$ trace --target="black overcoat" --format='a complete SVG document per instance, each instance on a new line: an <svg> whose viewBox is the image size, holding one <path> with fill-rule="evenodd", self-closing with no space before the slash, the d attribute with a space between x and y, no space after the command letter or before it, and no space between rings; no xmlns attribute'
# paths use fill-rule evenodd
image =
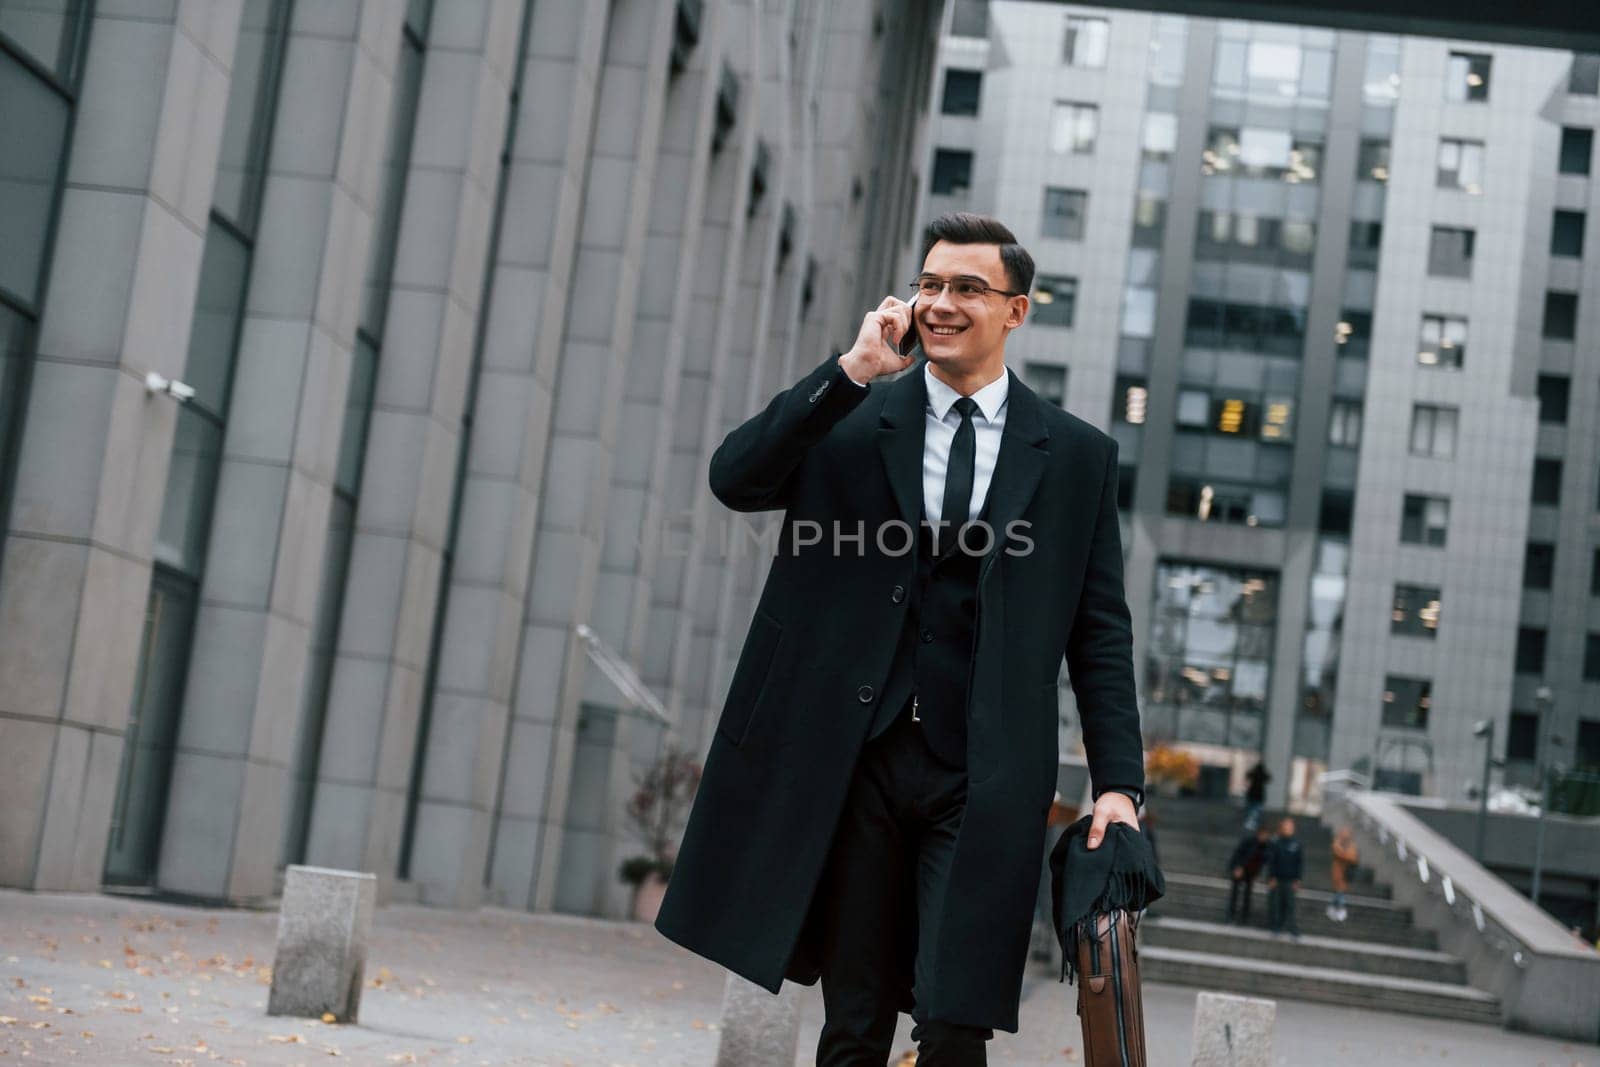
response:
<svg viewBox="0 0 1600 1067"><path fill-rule="evenodd" d="M895 652L915 578L916 556L905 535L921 519L926 386L921 361L898 379L861 388L846 379L834 355L728 435L711 458L709 483L718 500L737 511L785 509L782 535L726 697L657 926L665 936L776 993L785 977L810 984L818 976L805 924L851 779ZM974 657L968 699L968 798L942 910L920 920L937 923L935 982L924 1004L930 1018L1014 1032L1058 762L1058 674L1064 655L1078 705L1094 789L1144 784L1117 509L1117 446L1112 438L1037 396L1010 371L1007 416L989 495L987 520L996 537L980 568Z"/></svg>

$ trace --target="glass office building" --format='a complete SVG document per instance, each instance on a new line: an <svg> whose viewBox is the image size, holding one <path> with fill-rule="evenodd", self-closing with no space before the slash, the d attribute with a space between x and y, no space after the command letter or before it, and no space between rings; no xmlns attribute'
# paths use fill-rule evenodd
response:
<svg viewBox="0 0 1600 1067"><path fill-rule="evenodd" d="M1594 257L1593 131L1600 118L1593 54L999 0L955 6L940 47L923 217L962 207L1001 216L1035 255L1039 274L1030 321L1009 340L1008 359L1031 386L1118 439L1127 578L1147 744L1175 743L1200 757L1205 791L1242 790L1244 772L1260 758L1274 776L1274 801L1314 807L1322 770L1353 768L1395 787L1459 800L1482 769L1481 719L1497 723L1513 781L1530 770L1542 734L1567 744L1565 762L1599 764L1600 708L1600 443ZM1069 706L1063 736L1076 736Z"/></svg>

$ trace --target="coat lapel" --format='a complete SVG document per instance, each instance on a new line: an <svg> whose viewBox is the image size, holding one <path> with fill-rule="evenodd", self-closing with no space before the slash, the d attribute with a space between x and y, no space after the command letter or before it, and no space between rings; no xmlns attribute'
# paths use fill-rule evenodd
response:
<svg viewBox="0 0 1600 1067"><path fill-rule="evenodd" d="M984 559L979 579L980 586L1006 544L1008 526L1022 515L1034 495L1049 455L1046 445L1049 436L1038 397L1008 368L1009 381L1005 423L995 470L989 489L987 521L993 531L994 542Z"/></svg>
<svg viewBox="0 0 1600 1067"><path fill-rule="evenodd" d="M923 367L925 360L920 360L911 371L889 385L887 398L881 411L876 438L892 491L902 519L916 531L923 518L923 493L922 482L927 390Z"/></svg>

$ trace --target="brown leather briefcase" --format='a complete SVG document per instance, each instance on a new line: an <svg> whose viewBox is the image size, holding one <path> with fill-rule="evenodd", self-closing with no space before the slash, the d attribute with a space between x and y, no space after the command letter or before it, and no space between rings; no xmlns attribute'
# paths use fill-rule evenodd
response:
<svg viewBox="0 0 1600 1067"><path fill-rule="evenodd" d="M1098 912L1080 923L1076 940L1077 1006L1083 1033L1086 1067L1147 1067L1141 991L1136 944L1137 919L1122 909L1107 912Z"/></svg>

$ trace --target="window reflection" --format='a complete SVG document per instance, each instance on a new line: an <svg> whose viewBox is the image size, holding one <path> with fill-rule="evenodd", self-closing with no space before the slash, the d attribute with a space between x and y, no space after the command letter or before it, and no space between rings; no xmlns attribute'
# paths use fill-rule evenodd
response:
<svg viewBox="0 0 1600 1067"><path fill-rule="evenodd" d="M1146 693L1152 723L1160 739L1202 742L1248 748L1258 747L1270 681L1272 648L1276 622L1277 577L1269 573L1166 561L1158 567L1152 623L1151 651L1146 662Z"/></svg>

